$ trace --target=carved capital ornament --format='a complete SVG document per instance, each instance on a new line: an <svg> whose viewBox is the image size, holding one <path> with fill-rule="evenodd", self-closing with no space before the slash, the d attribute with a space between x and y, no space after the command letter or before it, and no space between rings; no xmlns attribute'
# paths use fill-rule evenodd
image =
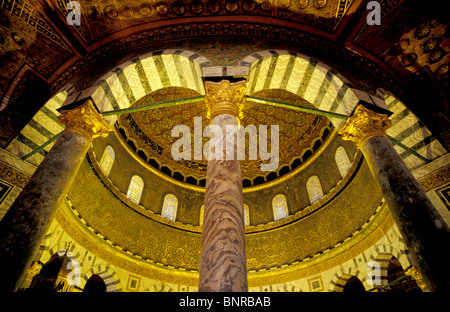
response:
<svg viewBox="0 0 450 312"><path fill-rule="evenodd" d="M69 110L62 110L60 115L58 118L58 122L65 125L67 130L80 134L88 140L91 140L97 137L106 137L113 128L104 120L102 115L98 112L94 106L93 102L91 100L87 100L85 103L73 109Z"/></svg>
<svg viewBox="0 0 450 312"><path fill-rule="evenodd" d="M243 118L244 98L244 94L246 86L246 81L242 81L234 83L231 83L227 80L223 80L218 83L207 81L205 84L206 94L205 98L207 109L207 117L211 120L218 115L223 114L229 114L241 119Z"/></svg>
<svg viewBox="0 0 450 312"><path fill-rule="evenodd" d="M349 117L343 127L339 131L339 133L343 139L355 142L359 148L368 140L374 137L382 136L386 136L386 130L391 126L391 122L386 114L380 114L368 109L362 105L359 105L354 112L353 116Z"/></svg>
<svg viewBox="0 0 450 312"><path fill-rule="evenodd" d="M419 287L420 287L423 291L426 286L425 282L423 280L422 276L419 272L416 267L412 266L410 269L405 272L405 275L410 276L414 279Z"/></svg>

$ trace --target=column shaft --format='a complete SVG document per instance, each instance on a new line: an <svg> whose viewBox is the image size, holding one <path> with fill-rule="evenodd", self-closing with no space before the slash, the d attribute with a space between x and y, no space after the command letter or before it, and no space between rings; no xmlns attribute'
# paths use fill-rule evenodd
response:
<svg viewBox="0 0 450 312"><path fill-rule="evenodd" d="M239 111L235 104L243 99L244 84L239 85L238 99L234 99L235 91L228 81L215 86L207 85L207 103L213 104L212 126L219 126L222 130L220 135L209 142L222 141L223 145L213 145L222 149L218 152L214 150L214 156L208 162L201 253L199 283L199 292L243 292L248 291L245 242L245 231L243 205L242 178L240 160L237 159L237 132L233 131L227 133L227 125L236 127L239 123L237 118ZM225 108L218 115L218 107ZM233 159L226 159L227 155L234 155Z"/></svg>
<svg viewBox="0 0 450 312"><path fill-rule="evenodd" d="M40 242L47 231L54 213L67 193L83 159L89 147L90 141L81 135L74 132L65 130L35 172L23 190L0 222L0 291L13 291L20 286L15 283L20 283L32 261Z"/></svg>
<svg viewBox="0 0 450 312"><path fill-rule="evenodd" d="M111 129L98 112L91 101L87 100L81 105L73 104L74 109L62 111L58 121L66 126L66 128L28 182L13 204L9 209L0 223L0 291L14 291L19 287L37 251L43 237L48 230L53 216L70 188L72 182L84 158L93 138L107 135Z"/></svg>
<svg viewBox="0 0 450 312"><path fill-rule="evenodd" d="M409 258L414 266L418 269L429 291L450 291L450 277L448 264L443 253L450 244L450 232L449 228L435 208L386 136L385 131L392 124L386 115L376 113L359 104L352 116L346 122L339 132L344 139L354 141L361 150L370 168L372 173L380 188L409 251Z"/></svg>
<svg viewBox="0 0 450 312"><path fill-rule="evenodd" d="M368 140L361 146L361 150L381 190L405 242L408 248L413 265L417 267L430 291L450 291L450 272L447 258L443 255L450 244L450 232L448 227L401 158L386 137L375 137Z"/></svg>

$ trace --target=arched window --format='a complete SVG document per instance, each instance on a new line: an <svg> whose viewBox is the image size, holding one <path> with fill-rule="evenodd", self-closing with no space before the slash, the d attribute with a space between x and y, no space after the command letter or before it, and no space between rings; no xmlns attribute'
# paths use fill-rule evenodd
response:
<svg viewBox="0 0 450 312"><path fill-rule="evenodd" d="M107 146L104 151L102 157L100 161L100 167L103 172L106 176L109 176L111 169L115 159L115 154L113 149L111 146Z"/></svg>
<svg viewBox="0 0 450 312"><path fill-rule="evenodd" d="M320 182L319 178L316 176L311 176L308 180L306 184L306 186L310 201L311 204L313 204L319 200L323 197L323 191Z"/></svg>
<svg viewBox="0 0 450 312"><path fill-rule="evenodd" d="M127 198L128 198L132 201L137 204L139 205L142 194L144 186L144 182L141 177L135 175L131 178L127 193Z"/></svg>
<svg viewBox="0 0 450 312"><path fill-rule="evenodd" d="M274 197L272 201L272 205L274 217L274 221L277 221L287 217L289 215L286 198L283 194L279 194Z"/></svg>
<svg viewBox="0 0 450 312"><path fill-rule="evenodd" d="M250 225L249 210L249 206L245 204L243 205L244 215L244 222L245 226L249 226Z"/></svg>
<svg viewBox="0 0 450 312"><path fill-rule="evenodd" d="M351 164L348 157L346 152L343 146L339 146L336 151L335 154L335 160L342 178L345 176L351 165Z"/></svg>
<svg viewBox="0 0 450 312"><path fill-rule="evenodd" d="M199 223L201 227L203 225L204 215L204 205L202 205L200 209L200 218Z"/></svg>
<svg viewBox="0 0 450 312"><path fill-rule="evenodd" d="M101 293L106 292L106 285L103 279L98 274L94 274L88 279L86 283L83 291L85 292L92 293Z"/></svg>
<svg viewBox="0 0 450 312"><path fill-rule="evenodd" d="M177 200L176 196L175 196L171 194L167 194L164 198L164 200L162 210L162 217L175 221L176 220L176 216L178 204L178 200Z"/></svg>
<svg viewBox="0 0 450 312"><path fill-rule="evenodd" d="M365 288L363 284L356 276L351 276L346 283L343 288L343 292L354 293L360 293L365 292Z"/></svg>

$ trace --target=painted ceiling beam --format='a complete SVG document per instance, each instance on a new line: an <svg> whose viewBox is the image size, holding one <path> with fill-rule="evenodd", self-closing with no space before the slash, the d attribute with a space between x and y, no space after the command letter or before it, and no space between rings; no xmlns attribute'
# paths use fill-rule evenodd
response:
<svg viewBox="0 0 450 312"><path fill-rule="evenodd" d="M45 147L54 142L58 139L64 130L63 130L52 138L47 141L43 144L26 155L21 158L22 160L26 160L26 159L43 150L44 150Z"/></svg>
<svg viewBox="0 0 450 312"><path fill-rule="evenodd" d="M148 104L140 106L130 107L122 109L114 110L110 111L102 112L103 116L119 115L127 113L132 113L146 110L150 109L166 107L172 106L178 104L186 104L200 101L204 100L204 96L200 96L192 97L189 98L172 100Z"/></svg>
<svg viewBox="0 0 450 312"><path fill-rule="evenodd" d="M245 96L246 99L255 102L263 104L269 105L286 108L307 113L311 113L332 118L347 119L348 117L347 115L331 112L322 110L315 108L307 107L295 104L283 102L275 100L270 100L252 96Z"/></svg>
<svg viewBox="0 0 450 312"><path fill-rule="evenodd" d="M331 118L348 119L347 115L331 112L309 107L274 100L270 100L252 96L245 96L246 99L250 101L262 104L269 105L291 109L302 112L315 114ZM119 115L128 113L132 113L157 108L167 107L175 105L191 103L204 100L204 95L187 98L153 103L140 106L103 112L103 116ZM392 142L393 145L398 145L410 154L414 155L426 163L430 163L431 161L405 145L391 136L387 135L388 139ZM35 154L42 150L51 143L57 140L61 133L60 133L28 154L22 157L23 161Z"/></svg>

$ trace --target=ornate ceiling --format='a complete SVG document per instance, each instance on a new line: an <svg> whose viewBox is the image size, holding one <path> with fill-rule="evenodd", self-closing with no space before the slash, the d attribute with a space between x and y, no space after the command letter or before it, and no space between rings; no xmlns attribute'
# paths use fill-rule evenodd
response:
<svg viewBox="0 0 450 312"><path fill-rule="evenodd" d="M300 51L322 60L350 79L357 88L373 92L382 87L394 93L448 145L450 124L448 109L448 17L437 1L381 0L381 26L367 26L367 1L357 0L257 0L93 1L81 0L81 26L69 26L67 20L66 0L37 0L32 2L21 0L6 0L1 2L0 19L0 86L1 110L13 102L26 101L31 115L44 104L43 100L30 104L30 99L18 99L19 95L37 80L48 86L40 90L55 94L63 85L72 84L78 89L89 87L107 71L132 57L148 52L183 46L206 56L215 65L235 65L253 51L282 48L294 51ZM2 142L9 142L20 129L19 125L4 130L8 133ZM17 108L10 107L8 113L28 118L16 102ZM247 48L235 46L244 37ZM428 100L430 105L425 110L422 103ZM433 94L431 99L421 88Z"/></svg>
<svg viewBox="0 0 450 312"><path fill-rule="evenodd" d="M203 1L199 0L169 1L96 1L80 0L80 4L83 9L82 26L74 27L74 34L78 36L86 46L90 45L107 37L111 34L144 23L151 23L171 19L173 24L179 24L181 18L191 18L207 16L254 16L273 17L279 19L299 22L306 25L311 25L329 33L334 33L354 0L221 0ZM66 1L48 0L48 5L58 10L61 15L67 15Z"/></svg>
<svg viewBox="0 0 450 312"><path fill-rule="evenodd" d="M209 121L206 116L206 106L203 100L199 102L149 110L138 113L121 115L115 127L121 130L122 137L141 158L167 174L180 180L191 184L204 186L206 177L207 160L187 160L175 161L171 154L172 145L180 137L172 137L171 132L173 127L177 125L185 125L194 130L194 117L202 117L202 129L208 125ZM260 169L260 160L249 160L248 154L250 143L247 135L245 140L246 152L245 159L241 163L243 178L247 186L260 184L277 178L289 172L305 161L318 149L332 129L328 119L317 115L298 112L289 109L254 103L246 101L242 126L255 125L258 130L260 125L267 125L269 130L271 125L279 125L279 163L278 170L274 172L268 171L263 173ZM171 87L162 89L151 93L137 101L133 106L140 106L146 104L197 96L198 92L188 89ZM256 96L306 106L312 106L308 102L289 92L281 90L266 90L253 94ZM268 152L272 149L271 132L268 131L267 140ZM202 146L209 141L209 137L203 137ZM194 146L194 136L191 135L191 146Z"/></svg>
<svg viewBox="0 0 450 312"><path fill-rule="evenodd" d="M108 72L142 54L169 49L187 49L210 60L208 65L221 66L237 65L247 56L256 52L281 49L303 53L323 62L347 78L352 87L374 93L381 87L395 94L415 113L446 146L450 146L450 123L448 110L448 69L449 53L448 17L438 1L404 0L379 0L382 10L381 26L367 26L366 0L193 0L121 1L79 0L82 10L80 26L69 26L66 21L68 0L3 0L0 6L0 120L1 146L6 147L45 102L63 87L70 86L78 91L93 86ZM280 124L280 167L274 176L262 176L257 162L243 162L244 177L250 186L273 180L290 171L295 173L281 183L274 182L259 188L246 188L244 201L249 207L252 225L246 229L249 239L249 268L256 274L270 269L295 270L321 258L326 250L333 266L341 265L331 257L350 248L372 233L386 218L387 210L375 185L369 169L351 144L346 144L336 136L328 138L325 130L333 130L326 118L256 104L246 106L244 124ZM197 271L201 228L199 222L202 199L197 188L186 188L161 178L142 163L151 165L179 180L201 186L205 171L205 161L194 162L189 166L173 161L169 148L174 140L169 133L174 124L192 125L192 117L201 116L206 124L204 105L200 102L121 116L115 126L119 135L94 144L68 196L73 204L65 213L83 224L70 221L84 231L88 228L105 246L132 254L133 260L125 265L131 267L136 261ZM133 106L198 95L195 91L181 88L163 88L139 99ZM140 205L134 205L125 196L130 176L140 171L146 181L158 181L146 190ZM110 176L105 178L95 166L107 144L115 144L116 151L124 147ZM175 191L179 197L179 214L177 222L168 221L160 216L163 194ZM342 180L333 158L336 147L346 145L353 161L352 171ZM286 194L290 215L287 219L273 223L270 198L279 193ZM311 206L305 189L306 180L315 173L320 177L325 197ZM303 99L279 90L265 90L253 95L309 106ZM125 156L133 157L129 150L138 155L138 161L125 161ZM271 282L278 283L277 276L273 274ZM318 156L311 166L311 155ZM144 243L152 240L157 243L151 245Z"/></svg>

